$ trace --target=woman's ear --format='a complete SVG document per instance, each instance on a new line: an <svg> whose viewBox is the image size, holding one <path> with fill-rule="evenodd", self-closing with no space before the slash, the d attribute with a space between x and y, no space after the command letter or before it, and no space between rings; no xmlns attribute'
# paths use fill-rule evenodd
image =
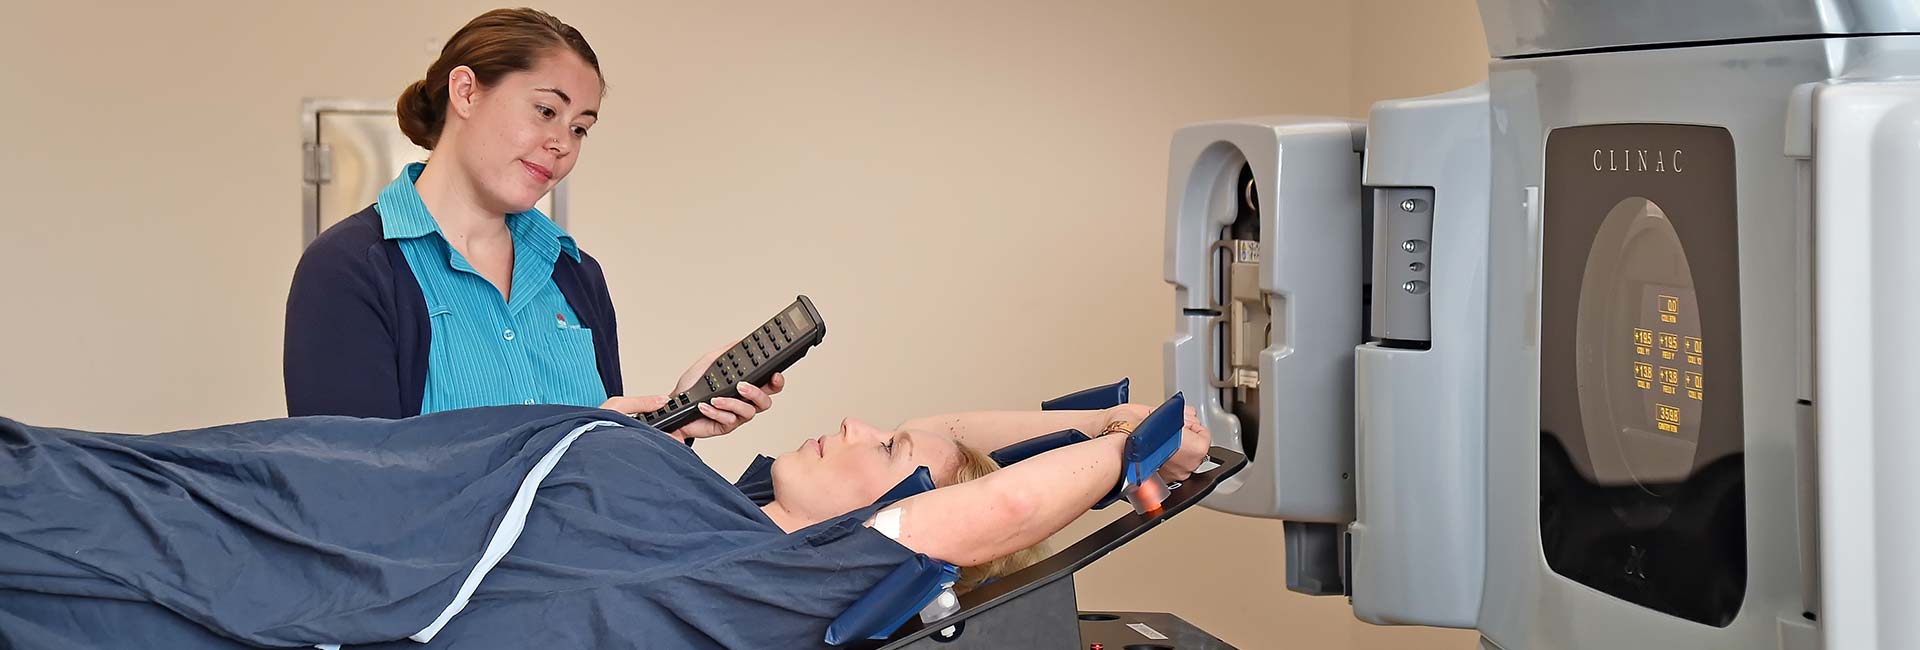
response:
<svg viewBox="0 0 1920 650"><path fill-rule="evenodd" d="M479 89L476 75L470 67L462 65L456 67L449 72L448 84L449 100L448 106L451 111L463 118L469 118L478 99Z"/></svg>

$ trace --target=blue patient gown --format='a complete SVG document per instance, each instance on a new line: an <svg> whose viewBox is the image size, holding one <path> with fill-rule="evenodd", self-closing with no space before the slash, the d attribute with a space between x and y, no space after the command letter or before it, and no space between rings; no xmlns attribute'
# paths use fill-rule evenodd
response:
<svg viewBox="0 0 1920 650"><path fill-rule="evenodd" d="M801 648L821 646L827 623L912 553L863 524L877 505L785 535L740 488L719 477L684 445L637 422L602 411L551 407L504 407L451 412L396 421L302 418L147 436L122 436L29 427L0 418L0 648L227 648L332 645L384 648ZM524 511L524 524L508 551L474 583L490 542L514 526L509 507L530 473L562 446ZM407 639L438 619L446 619L427 644ZM461 607L461 586L475 584Z"/></svg>

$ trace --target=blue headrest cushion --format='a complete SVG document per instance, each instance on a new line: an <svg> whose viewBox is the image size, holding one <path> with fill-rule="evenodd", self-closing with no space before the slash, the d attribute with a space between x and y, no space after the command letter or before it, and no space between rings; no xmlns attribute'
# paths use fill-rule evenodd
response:
<svg viewBox="0 0 1920 650"><path fill-rule="evenodd" d="M878 499L875 503L885 503L891 501L895 501L935 489L935 485L927 467L921 466Z"/></svg>
<svg viewBox="0 0 1920 650"><path fill-rule="evenodd" d="M953 565L935 560L923 554L917 554L900 565L858 599L830 623L825 636L825 643L836 646L859 640L886 638L940 594L946 587L957 580L959 570Z"/></svg>

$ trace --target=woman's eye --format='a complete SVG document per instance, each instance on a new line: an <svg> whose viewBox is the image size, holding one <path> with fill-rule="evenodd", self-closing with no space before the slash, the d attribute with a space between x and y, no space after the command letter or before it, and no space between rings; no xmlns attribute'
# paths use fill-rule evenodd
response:
<svg viewBox="0 0 1920 650"><path fill-rule="evenodd" d="M893 456L894 445L893 441L889 440L888 442L883 445L886 452L889 456Z"/></svg>
<svg viewBox="0 0 1920 650"><path fill-rule="evenodd" d="M573 134L577 137L583 138L587 136L588 132L586 128L577 126L572 128Z"/></svg>
<svg viewBox="0 0 1920 650"><path fill-rule="evenodd" d="M555 110L543 105L536 105L537 112L544 118L552 118L555 114Z"/></svg>

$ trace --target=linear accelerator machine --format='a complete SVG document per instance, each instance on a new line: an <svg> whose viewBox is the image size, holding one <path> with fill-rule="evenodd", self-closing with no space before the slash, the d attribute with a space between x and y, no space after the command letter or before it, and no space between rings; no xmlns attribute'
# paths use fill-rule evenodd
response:
<svg viewBox="0 0 1920 650"><path fill-rule="evenodd" d="M1176 290L1176 332L1164 349L1169 390L1183 391L1222 445L1250 461L1201 503L1225 512L1284 520L1288 588L1310 594L1346 596L1364 622L1477 629L1489 650L1595 650L1634 648L1920 649L1920 347L1906 345L1920 319L1920 7L1917 0L1480 0L1492 60L1486 83L1446 94L1376 103L1366 121L1294 116L1208 122L1179 129L1171 145L1165 271Z"/></svg>

